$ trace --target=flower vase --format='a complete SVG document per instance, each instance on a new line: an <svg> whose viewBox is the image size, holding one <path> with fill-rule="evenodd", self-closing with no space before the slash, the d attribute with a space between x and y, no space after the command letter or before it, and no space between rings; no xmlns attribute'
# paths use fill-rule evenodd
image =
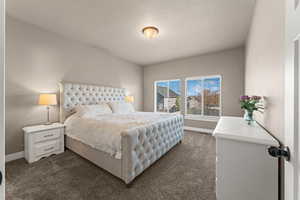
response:
<svg viewBox="0 0 300 200"><path fill-rule="evenodd" d="M253 120L253 111L251 111L245 110L244 119L248 122L249 126Z"/></svg>

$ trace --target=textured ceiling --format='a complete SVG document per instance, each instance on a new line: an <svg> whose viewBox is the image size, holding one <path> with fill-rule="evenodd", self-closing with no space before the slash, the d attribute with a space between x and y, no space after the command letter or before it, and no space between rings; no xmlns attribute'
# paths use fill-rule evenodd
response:
<svg viewBox="0 0 300 200"><path fill-rule="evenodd" d="M45 29L88 44L104 49L117 56L135 63L142 65L147 65L173 59L231 48L243 45L245 42L251 21L255 0L137 0L28 0L9 0L6 4L8 14L24 21L41 27ZM152 25L160 28L160 33L158 38L150 40L143 37L141 33L142 27Z"/></svg>

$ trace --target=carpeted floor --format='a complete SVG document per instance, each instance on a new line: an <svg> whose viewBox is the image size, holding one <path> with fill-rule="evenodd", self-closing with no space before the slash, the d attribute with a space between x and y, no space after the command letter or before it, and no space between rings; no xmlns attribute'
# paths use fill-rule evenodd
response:
<svg viewBox="0 0 300 200"><path fill-rule="evenodd" d="M84 159L72 152L68 150L62 154L43 159L33 164L27 164L25 160L21 159L7 163L6 168L6 199L9 200L110 200L209 200L215 200L215 141L213 137L209 135L190 132L186 132L183 143L178 145L155 163L133 182L131 188L127 188L122 181Z"/></svg>

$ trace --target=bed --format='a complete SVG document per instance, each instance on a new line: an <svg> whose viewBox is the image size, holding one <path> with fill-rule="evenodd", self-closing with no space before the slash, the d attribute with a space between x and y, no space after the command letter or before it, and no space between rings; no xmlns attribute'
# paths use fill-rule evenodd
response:
<svg viewBox="0 0 300 200"><path fill-rule="evenodd" d="M141 173L182 140L184 135L183 126L183 117L179 114L154 113L146 112L116 113L97 115L90 117L83 117L74 112L74 108L84 105L101 105L104 103L121 103L125 102L125 89L121 88L106 87L94 85L71 83L60 83L60 121L66 125L65 142L67 148L83 157L121 179L128 185Z"/></svg>

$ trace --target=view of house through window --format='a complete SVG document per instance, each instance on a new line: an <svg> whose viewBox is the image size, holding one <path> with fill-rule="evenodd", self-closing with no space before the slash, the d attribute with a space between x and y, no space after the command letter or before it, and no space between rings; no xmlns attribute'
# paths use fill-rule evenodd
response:
<svg viewBox="0 0 300 200"><path fill-rule="evenodd" d="M181 95L180 97L181 90L180 92L181 85L181 81L179 80L169 80L165 81L159 81L155 82L156 101L155 104L156 104L155 111L158 112L169 112L171 113L176 112L180 112L180 101Z"/></svg>
<svg viewBox="0 0 300 200"><path fill-rule="evenodd" d="M195 117L200 116L220 116L221 112L220 98L221 88L221 76L216 76L214 77L209 77L187 78L186 81L186 115L195 116Z"/></svg>

